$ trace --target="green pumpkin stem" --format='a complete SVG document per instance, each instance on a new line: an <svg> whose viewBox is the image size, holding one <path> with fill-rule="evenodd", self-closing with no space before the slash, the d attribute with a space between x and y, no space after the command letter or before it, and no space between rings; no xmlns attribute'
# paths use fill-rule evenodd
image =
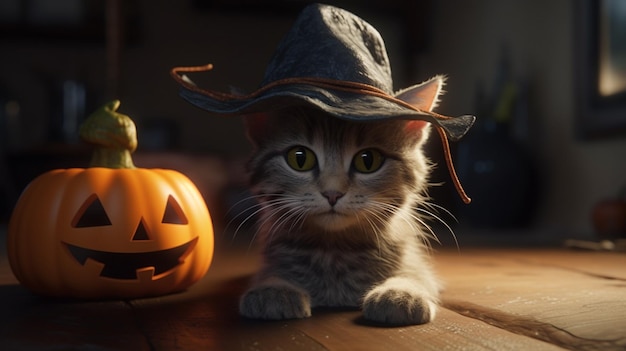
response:
<svg viewBox="0 0 626 351"><path fill-rule="evenodd" d="M131 154L137 147L136 126L130 117L116 112L120 104L120 100L115 100L108 103L93 113L84 121L79 130L79 134L82 140L95 146L90 165L92 167L121 168L136 168L132 160Z"/></svg>

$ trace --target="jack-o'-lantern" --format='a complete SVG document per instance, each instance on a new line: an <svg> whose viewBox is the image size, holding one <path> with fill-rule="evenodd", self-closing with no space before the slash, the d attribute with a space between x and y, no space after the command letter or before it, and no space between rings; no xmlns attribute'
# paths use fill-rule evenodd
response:
<svg viewBox="0 0 626 351"><path fill-rule="evenodd" d="M184 290L205 275L211 263L214 248L212 223L204 200L195 186L185 175L173 170L135 168L129 155L137 146L134 123L129 117L115 112L120 102L115 100L90 116L81 127L80 134L83 139L96 145L91 168L59 169L43 174L31 182L18 200L9 224L7 248L11 267L15 275L24 286L40 294L65 297L94 298L132 298L161 295Z"/></svg>

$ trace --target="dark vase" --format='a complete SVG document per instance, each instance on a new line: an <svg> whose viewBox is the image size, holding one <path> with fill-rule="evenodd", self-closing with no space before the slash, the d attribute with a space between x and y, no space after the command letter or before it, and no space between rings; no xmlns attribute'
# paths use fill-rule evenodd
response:
<svg viewBox="0 0 626 351"><path fill-rule="evenodd" d="M457 147L456 161L460 178L468 194L473 199L469 205L462 205L457 212L463 223L468 223L475 228L514 228L527 226L530 219L534 200L537 196L532 167L527 152L510 137L509 125L488 120L479 122L476 126Z"/></svg>

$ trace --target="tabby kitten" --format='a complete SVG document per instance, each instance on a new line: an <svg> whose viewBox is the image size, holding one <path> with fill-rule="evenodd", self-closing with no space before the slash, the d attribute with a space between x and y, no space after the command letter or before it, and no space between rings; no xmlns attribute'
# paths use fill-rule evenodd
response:
<svg viewBox="0 0 626 351"><path fill-rule="evenodd" d="M263 244L264 264L257 274L250 289L240 299L240 313L245 317L271 320L309 317L313 307L322 306L361 307L365 319L375 322L396 325L419 324L428 322L434 318L437 309L439 285L427 258L428 227L423 223L426 185L430 166L421 148L429 133L430 126L424 121L389 120L372 122L357 122L338 119L313 108L291 107L268 114L247 117L248 133L256 149L250 161L252 191L259 202L261 216L257 238ZM443 81L442 77L435 78L398 95L422 110L432 110L437 103Z"/></svg>

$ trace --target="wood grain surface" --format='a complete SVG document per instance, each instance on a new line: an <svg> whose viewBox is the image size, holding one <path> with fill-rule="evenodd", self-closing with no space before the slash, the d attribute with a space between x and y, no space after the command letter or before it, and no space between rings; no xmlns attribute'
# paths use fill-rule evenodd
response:
<svg viewBox="0 0 626 351"><path fill-rule="evenodd" d="M626 254L558 249L523 249L501 248L442 250L433 254L437 269L446 284L443 294L443 306L434 322L425 325L393 328L372 325L362 320L359 310L317 309L309 319L271 322L251 321L237 316L237 301L251 275L258 267L259 257L255 249L221 244L217 249L212 267L204 278L185 292L162 297L124 301L84 301L51 299L34 295L20 285L12 274L3 247L0 258L0 350L353 350L626 350Z"/></svg>

